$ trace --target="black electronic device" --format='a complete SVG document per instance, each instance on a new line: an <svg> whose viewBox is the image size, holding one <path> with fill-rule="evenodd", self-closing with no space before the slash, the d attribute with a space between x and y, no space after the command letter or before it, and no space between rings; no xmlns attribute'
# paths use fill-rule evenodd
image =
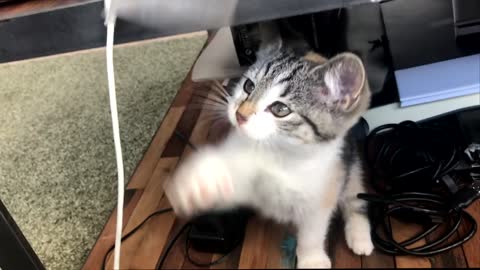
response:
<svg viewBox="0 0 480 270"><path fill-rule="evenodd" d="M198 216L191 221L191 226L188 232L187 239L188 243L196 250L206 252L225 254L231 251L242 242L244 235L248 219L253 213L250 209L236 209L223 212L214 212Z"/></svg>
<svg viewBox="0 0 480 270"><path fill-rule="evenodd" d="M455 35L457 39L469 36L480 38L480 1L476 0L452 0L453 11L453 15L455 30Z"/></svg>

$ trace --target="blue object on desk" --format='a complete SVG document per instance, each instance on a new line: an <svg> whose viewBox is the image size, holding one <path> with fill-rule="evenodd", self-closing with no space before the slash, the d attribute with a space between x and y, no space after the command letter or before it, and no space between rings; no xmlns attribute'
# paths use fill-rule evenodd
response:
<svg viewBox="0 0 480 270"><path fill-rule="evenodd" d="M449 98L478 93L480 92L480 54L467 56L415 67L395 71L400 100L402 107L431 102Z"/></svg>
<svg viewBox="0 0 480 270"><path fill-rule="evenodd" d="M281 245L282 253L282 265L287 268L295 268L296 264L296 249L297 243L295 235L287 234L283 240Z"/></svg>

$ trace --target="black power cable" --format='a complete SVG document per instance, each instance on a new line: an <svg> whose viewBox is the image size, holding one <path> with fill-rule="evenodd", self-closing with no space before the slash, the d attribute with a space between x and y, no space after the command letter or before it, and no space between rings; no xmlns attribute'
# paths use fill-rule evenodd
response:
<svg viewBox="0 0 480 270"><path fill-rule="evenodd" d="M122 242L127 239L131 236L137 231L150 219L155 216L169 212L173 210L172 208L165 208L167 209L162 209L154 212L154 213L151 214L146 218L138 225L128 233L121 238L121 242ZM114 249L115 245L112 245L105 254L101 269L105 270L107 258L111 251Z"/></svg>
<svg viewBox="0 0 480 270"><path fill-rule="evenodd" d="M380 250L391 255L403 255L430 256L444 252L454 248L464 243L473 237L477 229L477 225L473 217L463 210L454 210L446 211L448 208L444 198L426 193L402 193L388 197L384 197L367 194L359 194L358 197L377 205L378 209L377 214L372 222L372 240ZM410 220L414 218L418 219L412 222L419 223L427 227L427 229L408 239L399 243L392 236L393 232L390 223L390 218L400 218L403 216ZM443 233L427 244L413 248L407 248L412 244L420 240L433 234L443 226L446 227ZM459 227L462 222L466 222L470 224L469 229L462 237L454 241L448 241L452 235L458 231Z"/></svg>
<svg viewBox="0 0 480 270"><path fill-rule="evenodd" d="M225 253L217 259L211 262L208 262L204 263L193 260L190 254L190 245L189 240L190 239L186 238L185 247L185 254L188 261L192 264L198 267L209 267L213 265L215 265L221 262L239 245L241 241L240 241L234 245L232 249ZM190 232L189 230L188 233Z"/></svg>
<svg viewBox="0 0 480 270"><path fill-rule="evenodd" d="M179 231L172 239L166 247L165 251L162 255L156 268L157 269L162 269L162 267L169 253L173 247L176 242L180 237L191 225L188 223L184 225Z"/></svg>
<svg viewBox="0 0 480 270"><path fill-rule="evenodd" d="M172 239L166 246L165 250L162 254L156 269L161 269L169 253L182 234L186 231L191 227L191 223L186 223ZM208 263L197 262L191 258L190 254L189 249L188 237L187 236L185 247L185 256L188 261L194 265L201 267L208 267L219 263L225 259L240 243L236 245L229 251L224 254L216 260ZM155 216L169 212L173 210L172 208L167 208L156 211L143 220L143 221L128 233L121 238L121 242L122 242L130 237L144 225L150 219ZM190 147L196 151L197 149L187 138L186 136L179 132L180 131L175 130L175 135L186 144ZM107 260L108 256L113 250L115 246L113 244L107 251L104 257L101 270L105 270Z"/></svg>
<svg viewBox="0 0 480 270"><path fill-rule="evenodd" d="M372 235L372 241L379 250L392 255L404 255L429 256L441 253L454 248L464 243L473 237L477 229L477 225L473 217L463 209L480 197L480 182L470 179L465 179L465 172L472 172L479 169L465 163L462 159L459 149L460 145L455 134L452 130L436 126L423 126L411 121L406 121L399 124L388 124L374 129L367 138L365 150L367 162L370 168L372 184L377 193L383 195L367 194L359 194L358 198L368 201L371 207ZM425 229L411 238L398 243L392 236L393 232L390 223L391 218L422 225ZM430 239L429 243L411 249L409 246L426 237ZM468 231L460 233L459 228L462 223L468 223ZM458 177L454 177L460 170L463 174L463 180ZM456 240L451 240L454 233L458 233ZM438 232L443 228L443 232Z"/></svg>
<svg viewBox="0 0 480 270"><path fill-rule="evenodd" d="M412 121L405 121L398 124L389 124L378 127L371 131L366 141L365 147L366 159L372 174L372 184L376 191L383 194L392 191L417 191L421 190L429 192L433 189L438 191L443 189L442 183L436 180L451 172L458 165L459 159L458 143L456 142L454 132L445 128L435 127L422 127Z"/></svg>

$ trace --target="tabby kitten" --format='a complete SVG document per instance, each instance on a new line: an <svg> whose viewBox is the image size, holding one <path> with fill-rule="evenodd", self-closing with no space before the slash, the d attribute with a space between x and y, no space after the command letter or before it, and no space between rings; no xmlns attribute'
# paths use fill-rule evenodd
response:
<svg viewBox="0 0 480 270"><path fill-rule="evenodd" d="M324 248L328 226L333 213L339 206L345 220L345 235L348 246L358 255L369 255L373 249L370 233L370 226L364 202L356 198L357 193L364 192L360 160L349 131L369 106L370 94L362 61L354 54L344 53L327 60L314 53L299 55L284 45L280 43L262 48L257 54L257 60L246 72L233 90L225 110L234 129L220 145L203 147L183 163L165 186L166 193L176 213L180 215L191 216L204 211L226 209L238 206L252 207L265 216L280 222L293 224L297 229L297 250L298 268L331 268L331 262Z"/></svg>

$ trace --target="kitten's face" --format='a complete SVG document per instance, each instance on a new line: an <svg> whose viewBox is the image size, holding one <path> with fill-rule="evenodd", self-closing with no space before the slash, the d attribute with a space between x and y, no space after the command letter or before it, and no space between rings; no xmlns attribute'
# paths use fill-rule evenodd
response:
<svg viewBox="0 0 480 270"><path fill-rule="evenodd" d="M234 88L228 103L228 114L230 122L241 132L253 139L260 141L275 138L281 138L297 143L316 143L332 140L344 134L358 119L363 112L368 108L370 95L369 89L365 82L365 72L360 59L352 54L342 54L327 61L316 55L311 54L301 57L295 56L292 52L279 50L270 51L266 54L260 54L257 62L248 69Z"/></svg>

